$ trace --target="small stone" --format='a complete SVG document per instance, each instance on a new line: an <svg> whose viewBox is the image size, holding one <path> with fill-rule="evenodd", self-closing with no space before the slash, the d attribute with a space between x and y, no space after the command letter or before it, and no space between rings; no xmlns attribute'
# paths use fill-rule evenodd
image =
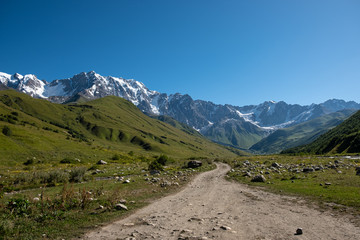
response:
<svg viewBox="0 0 360 240"><path fill-rule="evenodd" d="M274 162L274 164L273 162L271 166L277 168L281 167L280 166L277 162Z"/></svg>
<svg viewBox="0 0 360 240"><path fill-rule="evenodd" d="M296 231L296 235L300 235L304 233L303 232L302 228L298 228Z"/></svg>
<svg viewBox="0 0 360 240"><path fill-rule="evenodd" d="M158 170L151 170L150 173L150 175L160 175L160 171Z"/></svg>
<svg viewBox="0 0 360 240"><path fill-rule="evenodd" d="M107 162L102 160L100 160L96 163L99 165L103 165L107 164Z"/></svg>
<svg viewBox="0 0 360 240"><path fill-rule="evenodd" d="M247 177L252 177L251 173L249 172L247 172L243 175Z"/></svg>
<svg viewBox="0 0 360 240"><path fill-rule="evenodd" d="M311 167L306 167L308 168L303 168L303 172L305 173L310 172L314 172L315 170L315 169Z"/></svg>
<svg viewBox="0 0 360 240"><path fill-rule="evenodd" d="M41 200L37 197L34 197L33 200L35 202L37 202Z"/></svg>
<svg viewBox="0 0 360 240"><path fill-rule="evenodd" d="M123 204L119 203L115 205L115 208L118 210L124 210L122 209L127 210L128 210L127 206L126 206Z"/></svg>
<svg viewBox="0 0 360 240"><path fill-rule="evenodd" d="M193 217L188 220L189 222L193 221L197 221L201 222L205 220L204 219Z"/></svg>
<svg viewBox="0 0 360 240"><path fill-rule="evenodd" d="M131 223L126 223L122 225L126 226L130 227L135 225L136 224L129 222Z"/></svg>
<svg viewBox="0 0 360 240"><path fill-rule="evenodd" d="M327 186L330 186L332 184L328 182L324 184Z"/></svg>
<svg viewBox="0 0 360 240"><path fill-rule="evenodd" d="M231 230L231 228L227 226L220 226L220 229L225 230Z"/></svg>

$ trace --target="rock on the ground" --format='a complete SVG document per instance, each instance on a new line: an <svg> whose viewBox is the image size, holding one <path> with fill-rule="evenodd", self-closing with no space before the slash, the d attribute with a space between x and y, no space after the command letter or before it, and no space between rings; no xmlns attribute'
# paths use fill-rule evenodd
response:
<svg viewBox="0 0 360 240"><path fill-rule="evenodd" d="M100 160L96 163L99 165L103 165L107 164L107 162L103 160Z"/></svg>
<svg viewBox="0 0 360 240"><path fill-rule="evenodd" d="M189 167L187 168L194 168L201 167L202 166L202 162L201 161L193 160L191 161L189 161L187 166Z"/></svg>
<svg viewBox="0 0 360 240"><path fill-rule="evenodd" d="M274 164L273 162L271 166L277 168L281 167L280 166L277 162L274 162Z"/></svg>
<svg viewBox="0 0 360 240"><path fill-rule="evenodd" d="M262 175L257 175L251 179L251 182L265 182L266 180L266 178Z"/></svg>
<svg viewBox="0 0 360 240"><path fill-rule="evenodd" d="M225 230L230 230L232 229L228 226L220 226L220 229Z"/></svg>
<svg viewBox="0 0 360 240"><path fill-rule="evenodd" d="M303 168L303 171L304 173L309 172L314 172L315 170L316 169L309 167L305 167L307 168Z"/></svg>
<svg viewBox="0 0 360 240"><path fill-rule="evenodd" d="M115 205L115 208L118 210L128 210L127 206L123 204L119 203Z"/></svg>

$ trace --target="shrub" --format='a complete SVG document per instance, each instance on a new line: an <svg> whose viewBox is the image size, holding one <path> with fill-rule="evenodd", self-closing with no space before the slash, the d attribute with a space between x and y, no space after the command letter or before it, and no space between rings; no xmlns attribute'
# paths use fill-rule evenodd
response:
<svg viewBox="0 0 360 240"><path fill-rule="evenodd" d="M86 168L84 167L80 167L76 168L73 168L70 172L70 182L80 182L84 180L84 176L86 172Z"/></svg>
<svg viewBox="0 0 360 240"><path fill-rule="evenodd" d="M2 130L2 133L7 136L11 136L12 135L12 131L11 130L8 126L4 126Z"/></svg>
<svg viewBox="0 0 360 240"><path fill-rule="evenodd" d="M55 183L53 184L60 183L67 183L69 180L69 173L66 172L62 170L56 170L49 172L48 179L48 183Z"/></svg>
<svg viewBox="0 0 360 240"><path fill-rule="evenodd" d="M114 156L113 154L112 160L120 160L120 155L116 154Z"/></svg>
<svg viewBox="0 0 360 240"><path fill-rule="evenodd" d="M157 170L162 171L163 169L163 165L161 164L156 160L155 160L153 161L149 164L149 165L148 169L151 170Z"/></svg>
<svg viewBox="0 0 360 240"><path fill-rule="evenodd" d="M166 165L167 161L169 160L168 156L164 155L162 155L158 157L156 161L162 165L164 165L162 166Z"/></svg>
<svg viewBox="0 0 360 240"><path fill-rule="evenodd" d="M7 208L10 212L10 213L18 216L29 215L31 210L30 207L30 203L28 200L21 198L13 198L12 200L11 198L7 204Z"/></svg>

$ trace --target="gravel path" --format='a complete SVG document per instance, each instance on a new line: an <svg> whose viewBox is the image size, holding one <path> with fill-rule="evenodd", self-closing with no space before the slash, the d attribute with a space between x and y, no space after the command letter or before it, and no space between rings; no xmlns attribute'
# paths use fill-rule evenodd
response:
<svg viewBox="0 0 360 240"><path fill-rule="evenodd" d="M245 185L227 181L223 178L230 169L228 165L218 163L218 168L212 171L200 174L181 192L161 199L138 211L129 217L87 234L84 239L165 239L287 239L342 239L360 239L360 229L355 226L344 216L335 216L329 212L321 212L309 207L299 198L282 196L250 188ZM303 228L303 235L295 235L297 228Z"/></svg>

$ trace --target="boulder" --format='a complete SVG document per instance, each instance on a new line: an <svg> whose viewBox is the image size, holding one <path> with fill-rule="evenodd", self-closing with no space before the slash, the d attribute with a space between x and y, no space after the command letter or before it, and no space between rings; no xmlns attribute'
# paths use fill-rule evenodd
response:
<svg viewBox="0 0 360 240"><path fill-rule="evenodd" d="M273 162L271 166L275 168L280 168L280 165L276 162L274 162L274 164Z"/></svg>
<svg viewBox="0 0 360 240"><path fill-rule="evenodd" d="M127 206L123 204L119 203L115 205L115 209L120 210L128 210Z"/></svg>
<svg viewBox="0 0 360 240"><path fill-rule="evenodd" d="M201 161L193 160L191 161L189 161L187 167L190 168L197 168L202 166L202 162Z"/></svg>
<svg viewBox="0 0 360 240"><path fill-rule="evenodd" d="M265 182L266 180L266 178L262 175L257 175L251 179L251 182Z"/></svg>

